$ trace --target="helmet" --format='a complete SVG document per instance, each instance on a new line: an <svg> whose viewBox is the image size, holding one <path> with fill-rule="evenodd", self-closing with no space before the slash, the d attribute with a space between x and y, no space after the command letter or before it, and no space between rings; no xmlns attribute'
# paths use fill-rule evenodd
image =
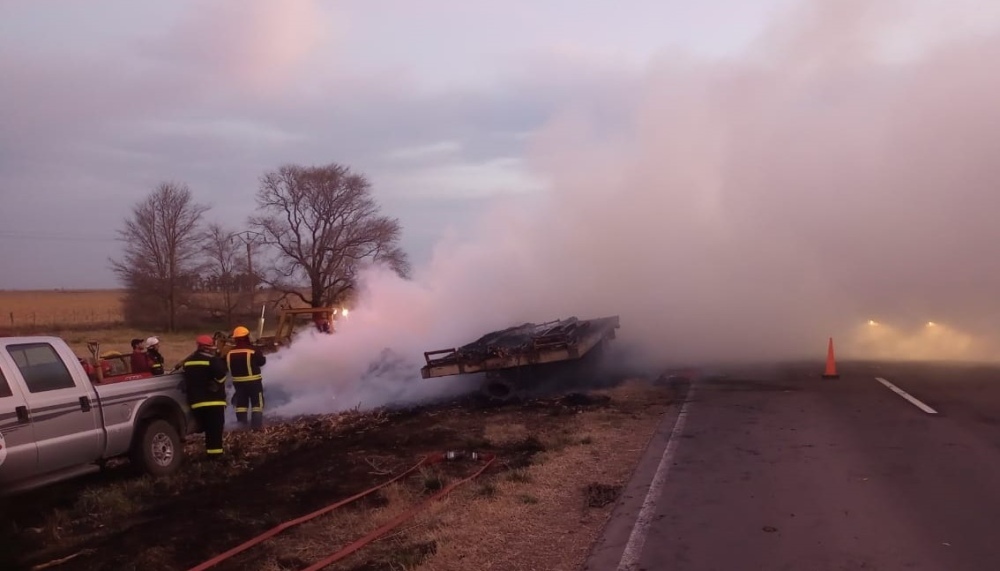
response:
<svg viewBox="0 0 1000 571"><path fill-rule="evenodd" d="M149 338L145 340L145 344L147 347L151 347L159 344L159 342L158 338L154 336L155 337L149 337Z"/></svg>
<svg viewBox="0 0 1000 571"><path fill-rule="evenodd" d="M250 332L245 326L239 326L234 329L233 334L233 338L244 337L249 336Z"/></svg>
<svg viewBox="0 0 1000 571"><path fill-rule="evenodd" d="M200 348L202 346L209 347L214 347L215 345L212 337L208 335L200 335L196 338L196 342Z"/></svg>

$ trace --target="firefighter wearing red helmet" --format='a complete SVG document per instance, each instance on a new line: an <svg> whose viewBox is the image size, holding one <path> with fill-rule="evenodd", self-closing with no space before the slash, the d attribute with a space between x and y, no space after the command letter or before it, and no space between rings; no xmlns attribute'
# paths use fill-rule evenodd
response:
<svg viewBox="0 0 1000 571"><path fill-rule="evenodd" d="M204 433L206 454L211 458L218 458L224 453L223 436L225 420L226 400L225 384L228 372L225 361L219 356L212 337L207 335L201 335L196 338L197 350L185 359L182 366L188 402Z"/></svg>
<svg viewBox="0 0 1000 571"><path fill-rule="evenodd" d="M266 357L253 347L249 337L250 331L245 326L239 326L234 329L233 334L235 345L226 355L226 364L232 378L235 391L234 398L234 404L238 423L242 426L246 427L248 411L250 414L250 426L252 430L257 431L263 428L263 410L264 404L262 374L261 369L266 363Z"/></svg>

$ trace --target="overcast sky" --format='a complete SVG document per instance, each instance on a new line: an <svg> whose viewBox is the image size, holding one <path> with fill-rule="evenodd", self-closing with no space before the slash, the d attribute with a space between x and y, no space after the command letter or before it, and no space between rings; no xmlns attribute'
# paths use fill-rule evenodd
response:
<svg viewBox="0 0 1000 571"><path fill-rule="evenodd" d="M566 106L583 104L614 109L641 68L661 50L679 48L711 57L737 52L754 37L781 0L681 2L514 1L476 4L460 0L388 1L180 1L153 3L113 1L0 0L0 193L4 199L0 217L0 288L116 287L106 261L119 247L114 234L129 208L161 180L187 182L200 201L216 206L209 216L239 228L252 209L258 175L283 163L343 162L369 175L386 212L404 223L404 245L418 265L427 261L433 245L449 225L461 233L470 216L504 195L537 192L545 186L522 165L524 141Z"/></svg>
<svg viewBox="0 0 1000 571"><path fill-rule="evenodd" d="M284 163L345 163L369 175L386 212L402 219L404 244L420 274L447 235L466 245L466 263L433 270L459 283L477 262L477 280L517 292L515 263L525 272L577 275L592 289L587 299L575 285L558 284L559 300L571 289L581 296L566 311L598 306L596 299L633 299L637 315L655 302L668 322L686 308L694 321L728 303L762 313L820 307L839 313L903 306L918 319L961 308L964 315L999 315L1000 267L996 213L1000 207L1000 109L996 106L999 3L992 0L722 0L540 1L470 2L466 0L379 1L112 1L0 0L0 288L115 287L106 258L117 253L115 235L130 207L163 180L185 181L201 201L215 206L209 217L239 229L251 210L259 175ZM522 210L492 227L476 217L505 206ZM663 285L680 271L692 277L670 296L661 300ZM476 306L486 293L478 285L462 293ZM529 213L545 220L517 233ZM624 283L645 288L645 297L619 289ZM495 276L490 259L507 260ZM518 296L518 310L533 315Z"/></svg>

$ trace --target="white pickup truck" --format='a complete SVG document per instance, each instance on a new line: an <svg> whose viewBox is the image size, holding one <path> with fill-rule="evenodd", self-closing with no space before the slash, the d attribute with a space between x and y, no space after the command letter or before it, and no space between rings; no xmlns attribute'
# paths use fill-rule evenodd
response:
<svg viewBox="0 0 1000 571"><path fill-rule="evenodd" d="M151 375L120 375L116 378L91 374L95 371L74 354L71 348L59 337L35 336L0 338L0 496L36 488L99 470L109 458L128 456L137 469L156 476L171 474L179 468L183 458L183 440L190 433L199 431L186 401L183 377L179 374ZM94 349L97 369L103 366Z"/></svg>

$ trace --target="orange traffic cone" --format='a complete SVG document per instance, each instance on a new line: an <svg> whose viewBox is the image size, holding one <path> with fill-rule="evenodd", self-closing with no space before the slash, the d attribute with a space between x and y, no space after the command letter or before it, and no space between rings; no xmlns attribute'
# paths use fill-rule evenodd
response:
<svg viewBox="0 0 1000 571"><path fill-rule="evenodd" d="M839 379L839 374L837 373L834 352L833 340L831 336L828 345L828 352L825 371L821 378L828 379Z"/></svg>

